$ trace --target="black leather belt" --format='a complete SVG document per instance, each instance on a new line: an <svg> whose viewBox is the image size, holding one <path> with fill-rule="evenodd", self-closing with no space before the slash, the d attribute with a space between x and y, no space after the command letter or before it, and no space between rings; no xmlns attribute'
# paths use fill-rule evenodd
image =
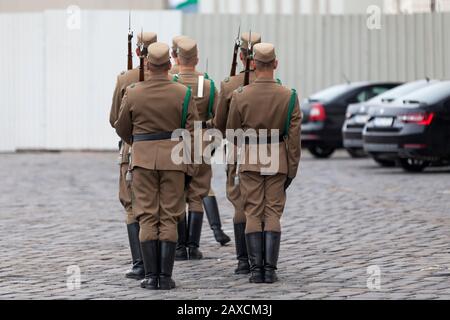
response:
<svg viewBox="0 0 450 320"><path fill-rule="evenodd" d="M245 137L245 144L266 144L279 143L284 141L284 139L282 136L274 137L274 139L273 140L271 136L266 137L266 141L261 141L263 140L258 137Z"/></svg>
<svg viewBox="0 0 450 320"><path fill-rule="evenodd" d="M145 134L141 134L133 135L133 142L149 141L168 140L172 138L172 132L159 132L161 133Z"/></svg>
<svg viewBox="0 0 450 320"><path fill-rule="evenodd" d="M284 141L284 137L282 136L274 137L274 139L273 140L271 136L267 136L266 141L261 141L263 140L258 137L253 137L245 136L244 139L244 143L248 145L265 144L280 143ZM240 140L236 138L235 139L234 144L238 144L236 140Z"/></svg>

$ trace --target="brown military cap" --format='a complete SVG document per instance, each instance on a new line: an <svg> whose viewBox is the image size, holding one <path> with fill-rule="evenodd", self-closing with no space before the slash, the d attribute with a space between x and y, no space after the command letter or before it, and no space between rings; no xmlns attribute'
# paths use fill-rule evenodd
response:
<svg viewBox="0 0 450 320"><path fill-rule="evenodd" d="M259 43L254 46L254 60L259 61L264 63L268 63L271 62L276 59L276 57L275 48L273 44L269 43Z"/></svg>
<svg viewBox="0 0 450 320"><path fill-rule="evenodd" d="M183 38L178 42L178 46L177 55L184 58L189 59L197 56L198 53L197 44L195 40L188 38Z"/></svg>
<svg viewBox="0 0 450 320"><path fill-rule="evenodd" d="M246 49L248 49L248 43L250 39L250 33L248 32L244 32L241 36L241 48ZM259 33L253 32L251 34L251 41L252 45L254 45L261 42L261 36Z"/></svg>
<svg viewBox="0 0 450 320"><path fill-rule="evenodd" d="M156 42L156 43L151 44L148 48L148 59L151 64L158 65L162 65L170 61L169 50L169 46L163 43Z"/></svg>
<svg viewBox="0 0 450 320"><path fill-rule="evenodd" d="M175 37L174 37L172 41L172 50L176 52L177 52L178 46L178 44L181 40L186 39L190 39L186 36L184 35L180 35Z"/></svg>
<svg viewBox="0 0 450 320"><path fill-rule="evenodd" d="M142 33L139 33L137 38L137 42L138 46L143 45L146 47L147 47L151 44L157 42L157 34L153 32L146 32Z"/></svg>

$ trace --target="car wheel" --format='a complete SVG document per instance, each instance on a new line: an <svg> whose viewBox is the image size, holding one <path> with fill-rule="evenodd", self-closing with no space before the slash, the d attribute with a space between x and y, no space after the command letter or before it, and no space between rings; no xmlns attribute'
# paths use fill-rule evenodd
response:
<svg viewBox="0 0 450 320"><path fill-rule="evenodd" d="M353 148L349 149L346 149L346 150L352 158L363 158L367 156L363 149Z"/></svg>
<svg viewBox="0 0 450 320"><path fill-rule="evenodd" d="M331 147L321 146L315 146L308 148L308 149L313 156L317 158L323 158L321 159L328 158L334 153L335 149Z"/></svg>
<svg viewBox="0 0 450 320"><path fill-rule="evenodd" d="M396 161L393 160L383 159L376 156L373 156L374 161L378 164L383 167L395 167L396 165Z"/></svg>
<svg viewBox="0 0 450 320"><path fill-rule="evenodd" d="M400 164L403 169L408 172L422 172L425 168L429 166L429 162L417 159L406 158L402 158L401 160L400 158Z"/></svg>

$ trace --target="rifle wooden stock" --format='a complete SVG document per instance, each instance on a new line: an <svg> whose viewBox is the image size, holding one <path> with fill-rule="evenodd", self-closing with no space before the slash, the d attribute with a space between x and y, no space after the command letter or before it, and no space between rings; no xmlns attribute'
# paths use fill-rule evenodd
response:
<svg viewBox="0 0 450 320"><path fill-rule="evenodd" d="M242 85L246 86L249 85L250 77L250 65L251 59L249 54L248 53L246 60L246 66L244 80L244 84Z"/></svg>
<svg viewBox="0 0 450 320"><path fill-rule="evenodd" d="M145 80L144 61L144 56L141 55L140 58L139 76L139 81L141 82Z"/></svg>
<svg viewBox="0 0 450 320"><path fill-rule="evenodd" d="M132 47L132 41L133 35L130 33L129 32L128 39L128 61L127 70L132 70L133 68L133 64Z"/></svg>
<svg viewBox="0 0 450 320"><path fill-rule="evenodd" d="M233 58L231 67L230 76L231 77L236 75L237 61L237 57L239 49L239 44L236 42L234 46Z"/></svg>

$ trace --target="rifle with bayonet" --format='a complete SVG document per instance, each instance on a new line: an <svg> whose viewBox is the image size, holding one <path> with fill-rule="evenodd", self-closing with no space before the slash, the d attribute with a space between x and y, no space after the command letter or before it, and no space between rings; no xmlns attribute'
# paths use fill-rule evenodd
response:
<svg viewBox="0 0 450 320"><path fill-rule="evenodd" d="M128 42L128 63L127 70L132 70L133 68L133 60L132 49L132 45L133 33L131 29L131 11L129 14L129 23Z"/></svg>
<svg viewBox="0 0 450 320"><path fill-rule="evenodd" d="M145 80L145 72L144 59L147 54L147 49L145 46L144 40L143 37L143 29L141 29L141 43L139 44L140 46L140 58L139 77L139 81L141 82Z"/></svg>
<svg viewBox="0 0 450 320"><path fill-rule="evenodd" d="M246 66L244 80L244 86L245 86L249 85L250 79L250 66L252 58L253 52L253 48L251 35L252 37L251 30L250 30L249 34L249 38L247 50L246 62Z"/></svg>
<svg viewBox="0 0 450 320"><path fill-rule="evenodd" d="M237 57L240 45L241 45L240 40L240 28L241 26L239 25L238 33L237 37L235 41L233 54L233 58L231 67L230 76L231 77L236 75L237 61Z"/></svg>

